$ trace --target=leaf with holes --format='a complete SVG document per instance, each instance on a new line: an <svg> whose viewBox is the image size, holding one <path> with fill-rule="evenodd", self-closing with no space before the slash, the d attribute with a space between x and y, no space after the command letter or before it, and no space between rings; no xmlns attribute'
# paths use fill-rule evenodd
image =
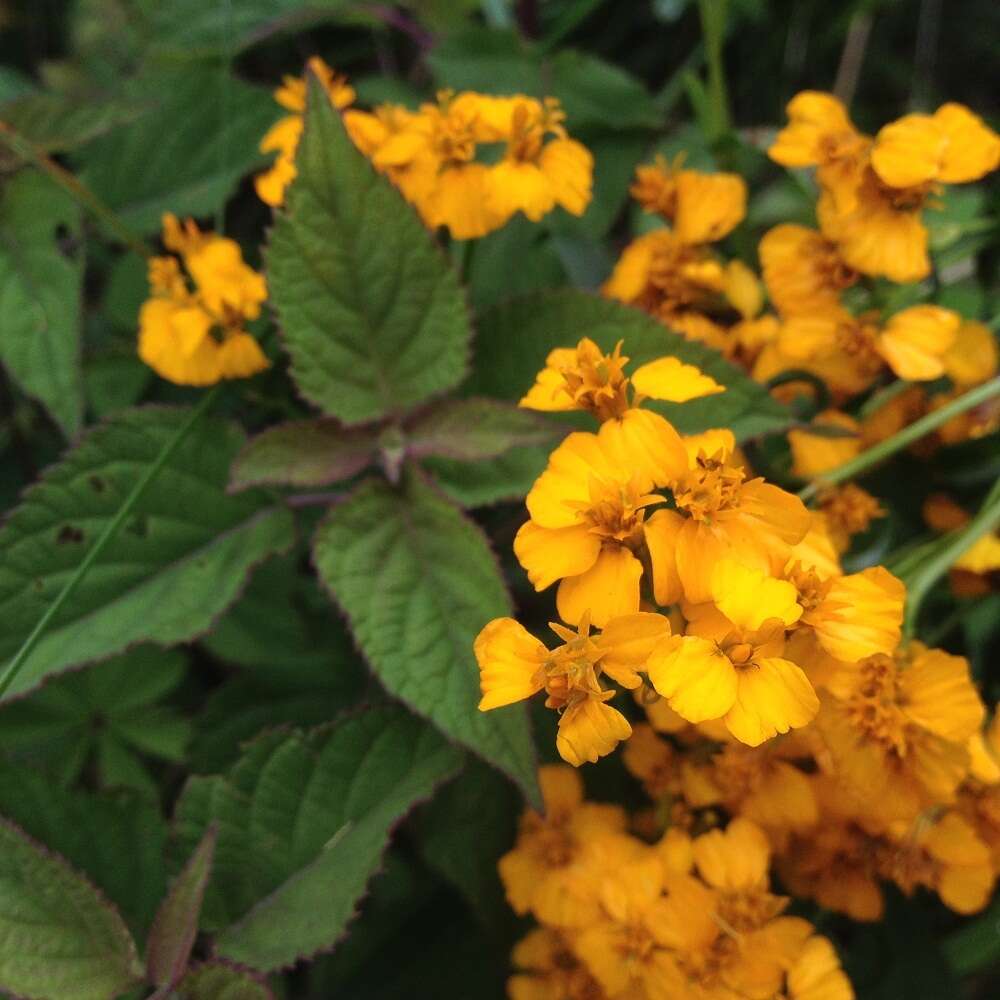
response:
<svg viewBox="0 0 1000 1000"><path fill-rule="evenodd" d="M270 732L254 743L226 776L190 779L179 802L176 819L180 850L187 852L211 823L218 826L216 860L205 900L203 923L208 929L224 928L215 941L219 955L267 972L333 946L339 939L384 852L392 826L417 802L429 797L438 784L457 771L462 755L431 729L397 706L382 706L348 718L331 727L304 733Z"/></svg>
<svg viewBox="0 0 1000 1000"><path fill-rule="evenodd" d="M386 688L455 739L510 775L531 798L536 796L535 762L527 718L521 705L486 713L478 712L479 676L472 650L477 633L490 619L510 613L509 601L494 556L480 530L411 470L399 492L380 480L363 483L347 500L333 507L314 538L314 561L322 581L346 613L359 646Z"/></svg>
<svg viewBox="0 0 1000 1000"><path fill-rule="evenodd" d="M82 250L60 246L60 239L77 240L80 234L79 210L71 198L43 174L27 168L4 182L0 206L0 327L0 361L23 391L42 402L67 437L74 437L82 425L84 391L80 363L80 302L83 273Z"/></svg>
<svg viewBox="0 0 1000 1000"><path fill-rule="evenodd" d="M32 690L45 677L72 666L107 657L143 640L167 645L189 640L205 631L238 594L245 577L255 565L293 542L293 523L290 513L261 491L226 495L229 465L244 441L238 430L223 421L203 420L180 444L136 506L123 529L98 558L72 598L53 619L6 695ZM188 415L188 411L152 408L127 411L94 430L33 486L0 531L0 604L5 618L0 638L0 662L14 654L133 487Z"/></svg>
<svg viewBox="0 0 1000 1000"><path fill-rule="evenodd" d="M0 989L25 998L58 998L62 1000L108 1000L139 982L142 972L133 941L120 916L85 878L72 869L60 856L52 854L7 820L0 819Z"/></svg>
<svg viewBox="0 0 1000 1000"><path fill-rule="evenodd" d="M271 295L291 358L291 374L303 396L330 415L351 425L405 410L457 385L465 371L471 332L464 298L455 276L417 216L387 179L378 175L351 142L330 102L313 80L297 161L298 175L288 193L287 210L277 216L266 258Z"/></svg>
<svg viewBox="0 0 1000 1000"><path fill-rule="evenodd" d="M682 338L639 310L583 292L569 290L525 296L492 309L480 317L474 373L466 385L467 392L517 400L532 385L549 352L556 347L574 347L583 336L593 339L604 351L611 351L619 340L623 340L623 353L632 360L626 371L667 354L696 366L727 388L725 392L680 404L648 401L645 405L662 413L684 433L695 433L711 427L730 427L739 440L787 428L791 421L790 412L756 383L710 347Z"/></svg>

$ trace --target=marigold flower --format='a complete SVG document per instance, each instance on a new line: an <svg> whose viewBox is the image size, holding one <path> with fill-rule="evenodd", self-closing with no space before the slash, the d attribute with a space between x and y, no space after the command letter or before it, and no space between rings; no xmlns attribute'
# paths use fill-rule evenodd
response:
<svg viewBox="0 0 1000 1000"><path fill-rule="evenodd" d="M260 141L261 153L278 152L270 168L257 175L254 180L257 193L261 200L272 206L282 205L287 187L296 176L295 156L304 125L307 94L306 76L296 77L286 75L281 85L274 92L274 99L283 107L293 113L282 118L272 126ZM307 71L316 77L327 94L332 105L338 109L346 108L355 101L356 94L343 75L338 74L319 57L314 56L307 61Z"/></svg>
<svg viewBox="0 0 1000 1000"><path fill-rule="evenodd" d="M855 484L849 483L827 488L820 493L818 503L824 519L824 524L836 553L843 553L849 548L851 537L867 530L873 520L885 516L886 512L877 499Z"/></svg>
<svg viewBox="0 0 1000 1000"><path fill-rule="evenodd" d="M163 377L177 384L203 386L225 379L247 377L270 366L256 340L243 329L247 320L257 318L267 294L264 277L244 264L238 244L233 240L200 231L190 218L182 226L175 216L166 213L163 220L165 246L182 257L186 277L176 256L151 258L149 265L151 296L140 309L138 353L141 359Z"/></svg>
<svg viewBox="0 0 1000 1000"><path fill-rule="evenodd" d="M783 315L820 313L839 307L842 292L857 281L857 274L842 260L836 245L819 231L795 224L783 224L770 229L760 241L759 250L763 279L773 306Z"/></svg>
<svg viewBox="0 0 1000 1000"><path fill-rule="evenodd" d="M792 474L801 478L814 478L841 465L857 456L861 451L860 428L858 422L848 415L838 410L826 410L813 418L813 424L819 427L829 427L848 433L834 436L810 433L809 429L799 428L787 432L793 459Z"/></svg>
<svg viewBox="0 0 1000 1000"><path fill-rule="evenodd" d="M597 981L573 952L565 935L549 927L540 927L530 932L515 945L511 954L511 962L518 971L507 981L507 990L510 1000L604 1000L605 995Z"/></svg>
<svg viewBox="0 0 1000 1000"><path fill-rule="evenodd" d="M780 733L808 724L820 706L814 689L799 666L783 658L785 631L801 617L795 586L725 558L713 568L711 597L715 607L702 615L689 616L689 634L656 646L646 667L650 682L677 713L694 723L721 718L732 735L753 747Z"/></svg>

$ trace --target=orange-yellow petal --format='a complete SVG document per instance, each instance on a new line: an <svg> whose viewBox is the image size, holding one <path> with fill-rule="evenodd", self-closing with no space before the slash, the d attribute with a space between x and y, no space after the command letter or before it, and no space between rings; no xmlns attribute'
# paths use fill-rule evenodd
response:
<svg viewBox="0 0 1000 1000"><path fill-rule="evenodd" d="M557 608L563 621L576 626L589 611L591 624L602 629L612 618L637 612L639 608L639 584L642 573L642 564L630 550L616 543L603 546L594 564L582 574L562 579L557 592Z"/></svg>
<svg viewBox="0 0 1000 1000"><path fill-rule="evenodd" d="M631 726L620 712L598 698L588 697L567 708L560 717L557 738L557 750L563 759L574 766L580 766L585 762L595 763L598 759L614 750L618 743L631 735Z"/></svg>
<svg viewBox="0 0 1000 1000"><path fill-rule="evenodd" d="M644 396L654 399L680 403L725 391L725 387L692 365L685 364L675 357L667 356L641 366L631 375L633 387Z"/></svg>
<svg viewBox="0 0 1000 1000"><path fill-rule="evenodd" d="M815 716L820 705L814 689L802 669L790 661L775 657L759 659L752 666L738 671L738 688L735 702L724 717L727 728L736 739L751 746L756 746L777 735L808 724Z"/></svg>
<svg viewBox="0 0 1000 1000"><path fill-rule="evenodd" d="M474 645L474 652L479 665L482 694L479 709L484 711L510 704L530 697L542 688L545 673L540 669L548 654L546 648L515 620L510 618L498 618L488 623L479 634Z"/></svg>
<svg viewBox="0 0 1000 1000"><path fill-rule="evenodd" d="M650 681L657 692L668 700L670 707L689 722L696 723L721 717L731 710L737 696L737 674L732 664L713 641L693 636L684 636L661 643L652 653L647 664L647 671Z"/></svg>
<svg viewBox="0 0 1000 1000"><path fill-rule="evenodd" d="M600 537L591 532L588 525L581 524L555 529L542 527L529 520L519 530L514 541L514 552L536 590L544 590L558 580L584 573L593 566L598 557L601 547Z"/></svg>

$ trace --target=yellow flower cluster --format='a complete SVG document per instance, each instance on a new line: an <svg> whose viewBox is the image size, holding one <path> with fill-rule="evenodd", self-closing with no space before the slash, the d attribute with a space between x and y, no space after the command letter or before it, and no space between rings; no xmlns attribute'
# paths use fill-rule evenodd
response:
<svg viewBox="0 0 1000 1000"><path fill-rule="evenodd" d="M148 269L151 296L142 306L139 319L139 357L165 379L180 385L206 386L224 379L242 378L263 370L270 365L255 339L245 329L246 322L258 317L267 295L265 278L244 263L239 245L231 239L201 232L191 218L182 223L170 213L163 217L163 244L175 255L150 258Z"/></svg>
<svg viewBox="0 0 1000 1000"><path fill-rule="evenodd" d="M628 832L626 811L617 806L585 802L579 774L566 767L544 767L540 775L545 805L544 816L529 810L522 818L516 846L500 860L499 871L514 911L532 915L541 923L512 950L515 973L507 983L510 1000L811 1000L852 1000L854 993L831 943L804 919L784 914L790 899L772 893L769 877L771 849L763 829L747 818L735 818L726 826L693 835L675 826L651 843Z"/></svg>
<svg viewBox="0 0 1000 1000"><path fill-rule="evenodd" d="M344 125L357 147L394 183L430 228L445 227L454 239L477 239L503 226L519 211L535 222L558 206L577 216L582 214L591 200L593 159L588 150L567 135L559 102L555 98L538 99L522 95L499 97L472 92L443 92L434 103L425 103L415 112L398 105L382 104L371 113L351 108L344 113ZM276 101L293 113L277 123L262 139L261 152L278 151L274 165L255 180L259 196L270 205L282 204L286 187L295 176L294 157L302 130L306 95L305 80L288 77L275 93ZM348 108L356 98L353 89L317 57L308 64L338 110Z"/></svg>
<svg viewBox="0 0 1000 1000"><path fill-rule="evenodd" d="M521 406L589 410L602 422L596 432L572 432L557 448L526 498L529 519L516 535L514 551L538 591L558 582L556 604L561 622L550 625L562 644L550 649L512 618L495 619L482 630L474 646L481 673L483 711L546 692L546 705L560 712L557 749L573 765L598 759L631 735L631 725L610 703L618 686L660 697L688 723L718 722L731 736L752 747L813 721L820 701L799 654L806 638L825 654L849 662L892 653L898 643L905 595L901 582L879 566L844 576L823 513L810 514L798 498L750 473L728 430L716 430L684 440L664 417L641 405L646 398L685 400L723 389L696 369L667 356L626 373L620 345L608 356L586 339L574 350L554 350Z"/></svg>

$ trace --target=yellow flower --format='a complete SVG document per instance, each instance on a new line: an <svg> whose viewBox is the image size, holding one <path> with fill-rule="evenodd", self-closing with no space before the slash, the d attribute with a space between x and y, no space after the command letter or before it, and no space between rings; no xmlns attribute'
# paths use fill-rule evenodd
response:
<svg viewBox="0 0 1000 1000"><path fill-rule="evenodd" d="M174 215L166 214L163 220L165 246L181 255L192 289L176 257L153 257L148 264L151 296L142 306L139 318L139 357L162 377L177 384L203 386L225 379L247 377L270 366L257 343L244 329L246 321L258 317L267 293L264 278L244 264L239 246L230 239L201 232L190 218L182 226Z"/></svg>
<svg viewBox="0 0 1000 1000"><path fill-rule="evenodd" d="M758 246L764 282L773 305L783 315L820 313L837 308L840 304L841 293L856 282L857 274L843 261L835 244L818 231L794 224L782 224L768 231Z"/></svg>
<svg viewBox="0 0 1000 1000"><path fill-rule="evenodd" d="M833 544L836 553L843 553L849 548L851 536L866 531L874 519L886 516L886 512L877 499L855 484L849 483L842 485L828 488L819 495L819 505L829 537Z"/></svg>
<svg viewBox="0 0 1000 1000"><path fill-rule="evenodd" d="M1000 158L1000 137L977 116L961 104L949 103L942 106L934 115L910 114L882 128L876 136L871 153L872 166L883 182L895 188L910 188L936 181L951 184L975 181L997 168Z"/></svg>
<svg viewBox="0 0 1000 1000"><path fill-rule="evenodd" d="M725 388L693 366L684 364L674 357L663 357L639 367L630 378L623 373L629 358L621 354L622 341L618 342L611 354L605 355L591 339L583 338L575 348L557 348L550 352L532 387L519 403L522 407L546 411L588 410L602 421L624 415L625 411L641 402L642 397L679 403L725 391ZM635 391L633 401L629 400L628 389L630 382Z"/></svg>
<svg viewBox="0 0 1000 1000"><path fill-rule="evenodd" d="M878 337L878 349L898 377L911 381L932 380L945 374L945 357L955 341L962 321L956 312L933 305L918 305L906 309L892 316Z"/></svg>
<svg viewBox="0 0 1000 1000"><path fill-rule="evenodd" d="M629 737L632 728L622 714L607 704L616 691L603 689L599 679L605 674L626 688L637 688L641 682L637 671L642 670L654 646L671 632L668 618L652 613L638 612L610 619L601 635L591 636L589 619L585 612L576 632L554 622L549 625L565 644L550 651L512 618L499 618L487 624L476 639L474 650L480 669L482 696L479 707L483 712L525 699L544 689L547 695L546 706L561 711L556 747L563 759L576 766L611 752L620 741Z"/></svg>
<svg viewBox="0 0 1000 1000"><path fill-rule="evenodd" d="M957 387L968 388L985 382L996 375L1000 360L996 338L990 329L983 324L973 321L963 321L956 332L955 338L950 347L946 350L942 359L945 371Z"/></svg>
<svg viewBox="0 0 1000 1000"><path fill-rule="evenodd" d="M259 197L269 205L278 206L283 203L286 189L296 175L295 156L303 128L303 118L306 107L307 87L305 78L285 76L281 86L274 91L274 99L292 113L276 122L262 138L259 149L262 153L274 152L278 154L270 168L255 177L255 186ZM356 99L355 91L348 85L344 76L336 73L320 57L311 57L307 63L307 68L320 82L334 107L344 109Z"/></svg>
<svg viewBox="0 0 1000 1000"><path fill-rule="evenodd" d="M783 658L785 631L802 616L794 586L724 558L715 564L711 578L711 597L717 611L706 619L689 621L689 634L660 644L653 651L646 668L651 683L677 713L692 723L721 718L732 736L753 747L780 733L806 725L815 716L819 705L814 689L799 666Z"/></svg>
<svg viewBox="0 0 1000 1000"><path fill-rule="evenodd" d="M651 557L654 592L658 605L670 605L683 597L694 604L712 600L711 574L715 564L727 556L765 570L781 571L794 545L802 540L810 525L809 513L798 498L760 478L746 481L746 471L722 451L712 456L699 455L692 466L670 483L677 509L656 511L645 525L645 538Z"/></svg>
<svg viewBox="0 0 1000 1000"><path fill-rule="evenodd" d="M848 978L841 968L839 959L830 941L824 937L815 934L804 943L787 974L787 996L792 1000L854 1000L854 992Z"/></svg>
<svg viewBox="0 0 1000 1000"><path fill-rule="evenodd" d="M575 625L586 612L599 628L616 615L638 611L642 565L636 554L644 544L645 508L663 499L649 490L674 478L686 465L686 455L678 434L667 421L648 410L628 409L621 419L606 420L597 435L583 432L571 433L550 456L548 466L533 486L526 501L531 520L519 529L513 550L538 591L561 579L556 601L561 619Z"/></svg>
<svg viewBox="0 0 1000 1000"><path fill-rule="evenodd" d="M655 212L671 223L677 237L684 245L714 242L727 236L745 217L747 193L745 181L739 175L728 173L709 173L669 166L661 156L653 164L637 167L635 182L629 192L647 212Z"/></svg>
<svg viewBox="0 0 1000 1000"><path fill-rule="evenodd" d="M788 432L788 439L793 458L792 475L807 479L816 477L847 462L857 456L861 452L860 427L852 417L838 410L826 410L813 418L813 424L847 432L842 436L833 436L810 433L807 429L795 429Z"/></svg>
<svg viewBox="0 0 1000 1000"><path fill-rule="evenodd" d="M491 210L506 221L520 210L530 221L538 221L558 205L574 215L581 216L592 198L593 157L583 145L567 136L563 123L565 116L556 98L548 98L542 102L522 96L503 103L490 118L495 121L499 116L498 131L507 142L503 158L489 171L486 196Z"/></svg>
<svg viewBox="0 0 1000 1000"><path fill-rule="evenodd" d="M507 990L510 1000L604 1000L605 994L586 966L577 959L564 935L548 927L540 927L530 932L515 945L511 954L511 962L518 971L507 981Z"/></svg>

